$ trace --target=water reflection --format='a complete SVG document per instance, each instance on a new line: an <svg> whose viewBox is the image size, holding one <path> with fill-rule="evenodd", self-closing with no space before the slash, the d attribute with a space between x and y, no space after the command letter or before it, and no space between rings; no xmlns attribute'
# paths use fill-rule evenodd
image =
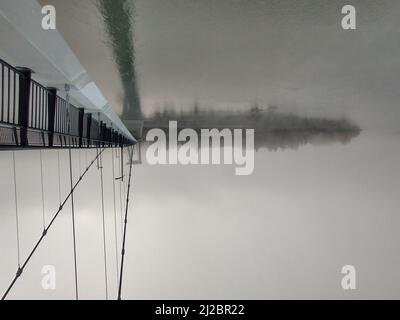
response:
<svg viewBox="0 0 400 320"><path fill-rule="evenodd" d="M131 118L136 119L141 118L141 111L137 83L137 79L135 65L135 53L133 35L134 1L128 0L123 1L107 0L98 0L97 5L103 18L108 37L107 41L113 52L114 57L122 82L124 90L123 111L122 118Z"/></svg>
<svg viewBox="0 0 400 320"><path fill-rule="evenodd" d="M142 121L127 121L128 129L146 145L146 136L149 131L156 128L163 129L168 138L169 132L168 130L170 121L177 121L178 131L187 128L193 129L200 134L201 129L211 129L215 128L221 130L226 128L232 131L235 129L255 129L254 146L256 151L263 147L269 150L288 149L297 149L301 146L306 144L317 145L339 142L339 143L346 144L359 135L361 130L358 126L346 118L336 119L332 119L302 116L291 113L280 112L276 107L263 108L259 106L254 106L248 110L233 111L209 110L203 110L196 106L190 111L183 111L177 112L176 109L166 109L161 112L157 112L151 117L149 117Z"/></svg>
<svg viewBox="0 0 400 320"><path fill-rule="evenodd" d="M145 162L135 170L134 189L135 197L127 241L130 245L127 261L126 299L186 299L349 298L339 285L340 267L353 262L364 276L362 285L351 297L366 298L398 297L399 287L392 277L397 277L399 268L398 203L400 150L397 136L363 134L349 146L343 146L360 134L360 128L345 119L310 118L259 106L246 111L203 110L198 106L189 112L180 112L176 109L161 111L143 120L137 87L133 30L134 8L131 1L96 0L101 11L124 89L124 119L138 137L144 137L151 128L167 128L168 120L177 120L181 128L255 128L256 170L254 175L240 179L224 166L149 166ZM150 80L140 88L149 88L145 99L158 101L170 96L182 101L200 91L200 96L249 101L260 92L308 105L317 105L330 99L335 108L344 101L355 102L353 92L366 95L360 112L367 120L378 112L383 122L397 113L381 111L397 110L398 102L376 102L379 97L391 95L381 92L364 79L388 79L385 88L396 82L384 73L393 70L393 54L380 42L388 38L388 27L365 26L345 39L337 24L337 1L329 1L329 10L313 10L321 2L312 1L300 11L291 1L221 1L209 1L146 1L148 8L141 37L153 45L142 48L142 71ZM99 176L93 169L79 191L81 196L77 201L81 261L89 277L82 277L82 288L89 298L100 294L102 278L100 252L94 229L99 230ZM65 248L70 242L67 215L52 235L58 242L47 242L40 259L34 261L33 270L40 270L43 261L57 265L60 278L57 291L50 297L67 298L72 278L65 266ZM28 218L40 208L37 181L37 166L31 156L19 157L25 195L34 198L21 211ZM12 179L8 159L2 159L2 214L10 216L8 226L12 224L12 196L8 183ZM14 261L14 247L5 241L14 235L4 222L0 235L7 244L4 262ZM15 297L48 297L50 293L21 286ZM46 192L55 194L56 184L50 179L56 176L54 156L52 165L48 165ZM265 2L265 10L244 11L231 3L254 6ZM106 202L109 214L113 212L113 191L109 183ZM12 263L0 276L5 281L15 271ZM377 70L375 60L380 55L391 58ZM34 232L31 221L25 219L24 235ZM103 163L112 182L110 158ZM32 272L26 283L41 283ZM299 147L332 143L329 148ZM358 4L368 10L372 3ZM205 14L194 8L195 2ZM343 78L351 81L343 86ZM217 50L210 50L210 42ZM268 152L282 149L286 152ZM369 38L365 43L358 40Z"/></svg>

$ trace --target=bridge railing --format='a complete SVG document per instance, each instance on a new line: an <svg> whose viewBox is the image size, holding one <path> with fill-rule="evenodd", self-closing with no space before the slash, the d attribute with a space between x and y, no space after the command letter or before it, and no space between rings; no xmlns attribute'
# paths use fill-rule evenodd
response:
<svg viewBox="0 0 400 320"><path fill-rule="evenodd" d="M31 79L30 86L30 93L31 91L29 102L29 116L30 114L28 126L33 129L47 131L48 129L48 104L47 97L48 99L47 89L35 81Z"/></svg>
<svg viewBox="0 0 400 320"><path fill-rule="evenodd" d="M20 78L19 72L15 70L12 66L0 60L1 68L1 84L0 107L1 107L0 114L0 122L12 125L18 124L18 102L19 76Z"/></svg>
<svg viewBox="0 0 400 320"><path fill-rule="evenodd" d="M75 147L79 148L103 146L108 147L134 144L132 140L123 134L109 127L104 123L95 119L91 113L85 113L85 108L79 108L57 95L57 89L45 87L31 78L32 71L27 68L15 68L0 58L0 147Z"/></svg>

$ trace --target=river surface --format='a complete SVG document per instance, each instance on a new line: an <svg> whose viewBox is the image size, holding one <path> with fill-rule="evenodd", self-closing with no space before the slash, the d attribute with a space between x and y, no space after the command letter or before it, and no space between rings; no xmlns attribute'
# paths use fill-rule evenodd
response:
<svg viewBox="0 0 400 320"><path fill-rule="evenodd" d="M398 253L400 249L398 204L400 147L399 136L365 132L348 144L308 145L299 148L274 151L263 149L256 152L254 175L236 176L232 165L187 166L177 165L151 166L144 162L134 166L128 229L124 298L155 299L329 298L397 298L400 261ZM68 202L12 292L11 298L67 299L74 298L72 235L70 206ZM100 176L98 169L94 165L79 186L75 196L79 289L81 298L105 299ZM25 257L42 230L42 212L39 151L16 152L17 182L20 227L21 257ZM0 285L4 289L14 274L17 264L15 218L12 166L12 152L1 152L0 159L2 166L1 175L0 240L3 258ZM114 220L111 150L107 150L103 156L109 296L114 298L116 294L115 225L119 249L121 240L120 199L119 194L120 182L116 181L116 226ZM47 223L59 205L57 151L44 151L42 155L44 168L45 216ZM357 268L358 289L350 293L341 289L341 267L349 263ZM46 291L41 286L43 265L55 265L57 273L57 289ZM84 169L88 160L96 156L94 151L73 151L73 170L75 174ZM60 151L62 198L69 190L68 151ZM115 176L119 176L118 158L115 162Z"/></svg>
<svg viewBox="0 0 400 320"><path fill-rule="evenodd" d="M255 155L254 174L236 177L234 165L149 165L145 160L134 166L128 226L123 299L165 299L400 298L400 238L399 234L400 146L400 114L398 88L400 78L399 1L351 1L357 9L358 30L344 31L340 26L342 1L299 0L295 1L185 0L139 0L135 1L49 0L57 8L57 27L116 112L127 119L134 120L164 109L189 110L193 109L246 110L253 105L309 116L349 118L363 129L360 135L346 142L308 143L282 149L259 148ZM10 298L74 299L74 284L71 208L68 202L10 294ZM105 299L105 289L100 172L94 165L76 189L75 202L79 298ZM39 151L15 151L16 165L20 244L20 260L24 260L42 232L43 215ZM6 289L16 272L18 260L17 250L12 152L0 152L0 292ZM121 216L125 185L116 179L114 198L112 150L103 153L107 267L109 299L116 299L118 258L121 248ZM70 189L68 151L42 151L45 224L49 222L59 205L58 154L60 158L61 200ZM75 150L72 157L74 182L95 154L95 150ZM346 264L356 267L357 290L342 290L342 269ZM55 266L56 290L43 290L41 269L47 265ZM114 153L114 176L119 177L119 160Z"/></svg>

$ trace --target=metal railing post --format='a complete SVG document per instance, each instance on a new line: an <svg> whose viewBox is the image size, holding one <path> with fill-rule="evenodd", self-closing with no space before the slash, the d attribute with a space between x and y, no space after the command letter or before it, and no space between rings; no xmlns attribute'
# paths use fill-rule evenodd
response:
<svg viewBox="0 0 400 320"><path fill-rule="evenodd" d="M57 89L52 87L48 87L47 89L48 103L48 121L49 141L49 147L53 147L54 143L54 139L55 121L56 98L57 96Z"/></svg>
<svg viewBox="0 0 400 320"><path fill-rule="evenodd" d="M66 99L65 97L66 102L67 118L66 116L67 124L67 130L69 143L69 147L71 147L72 143L71 132L71 114L70 95L70 86L69 84L65 84L64 87L64 89L66 93Z"/></svg>
<svg viewBox="0 0 400 320"><path fill-rule="evenodd" d="M79 108L79 141L79 148L82 148L83 142L83 130L84 112L84 108Z"/></svg>
<svg viewBox="0 0 400 320"><path fill-rule="evenodd" d="M20 146L28 146L28 137L29 115L29 106L30 96L31 78L32 70L28 68L22 67L15 68L20 72L19 83L19 112L18 123L20 127Z"/></svg>
<svg viewBox="0 0 400 320"><path fill-rule="evenodd" d="M104 132L103 130L104 126L103 128L103 123L104 122L100 121L99 126L99 131L100 129L99 136L99 142L100 146L103 146L103 140L104 142L103 137Z"/></svg>
<svg viewBox="0 0 400 320"><path fill-rule="evenodd" d="M88 143L87 147L89 148L91 144L91 130L92 118L92 114L88 114L87 119L87 139Z"/></svg>
<svg viewBox="0 0 400 320"><path fill-rule="evenodd" d="M103 140L102 138L103 142L103 147L107 146L106 145L107 133L107 128L105 123L103 123Z"/></svg>

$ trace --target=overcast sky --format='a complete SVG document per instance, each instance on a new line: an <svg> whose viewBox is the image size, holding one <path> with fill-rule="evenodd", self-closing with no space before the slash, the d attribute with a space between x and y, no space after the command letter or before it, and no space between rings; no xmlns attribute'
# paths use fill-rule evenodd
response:
<svg viewBox="0 0 400 320"><path fill-rule="evenodd" d="M191 107L196 99L204 107L224 108L229 109L247 106L255 102L278 105L282 108L319 115L350 117L363 127L398 128L400 116L398 89L400 54L399 34L400 26L400 3L395 0L351 0L357 11L357 30L342 30L341 25L341 8L349 1L337 0L200 0L127 0L135 2L134 30L134 41L139 92L145 114L163 106L166 102L175 104L179 108ZM58 28L117 112L122 111L123 90L108 39L94 0L78 1L50 0L58 9Z"/></svg>
<svg viewBox="0 0 400 320"><path fill-rule="evenodd" d="M318 114L351 116L363 126L372 125L388 126L399 121L399 98L398 94L400 51L399 35L400 25L400 4L397 0L383 1L355 0L351 2L357 9L357 31L346 31L341 28L341 7L349 1L333 0L282 0L278 1L256 0L136 0L137 10L135 40L140 92L144 107L149 109L165 100L186 105L196 99L210 106L228 108L250 104L255 101L275 104L300 110L310 110Z"/></svg>

